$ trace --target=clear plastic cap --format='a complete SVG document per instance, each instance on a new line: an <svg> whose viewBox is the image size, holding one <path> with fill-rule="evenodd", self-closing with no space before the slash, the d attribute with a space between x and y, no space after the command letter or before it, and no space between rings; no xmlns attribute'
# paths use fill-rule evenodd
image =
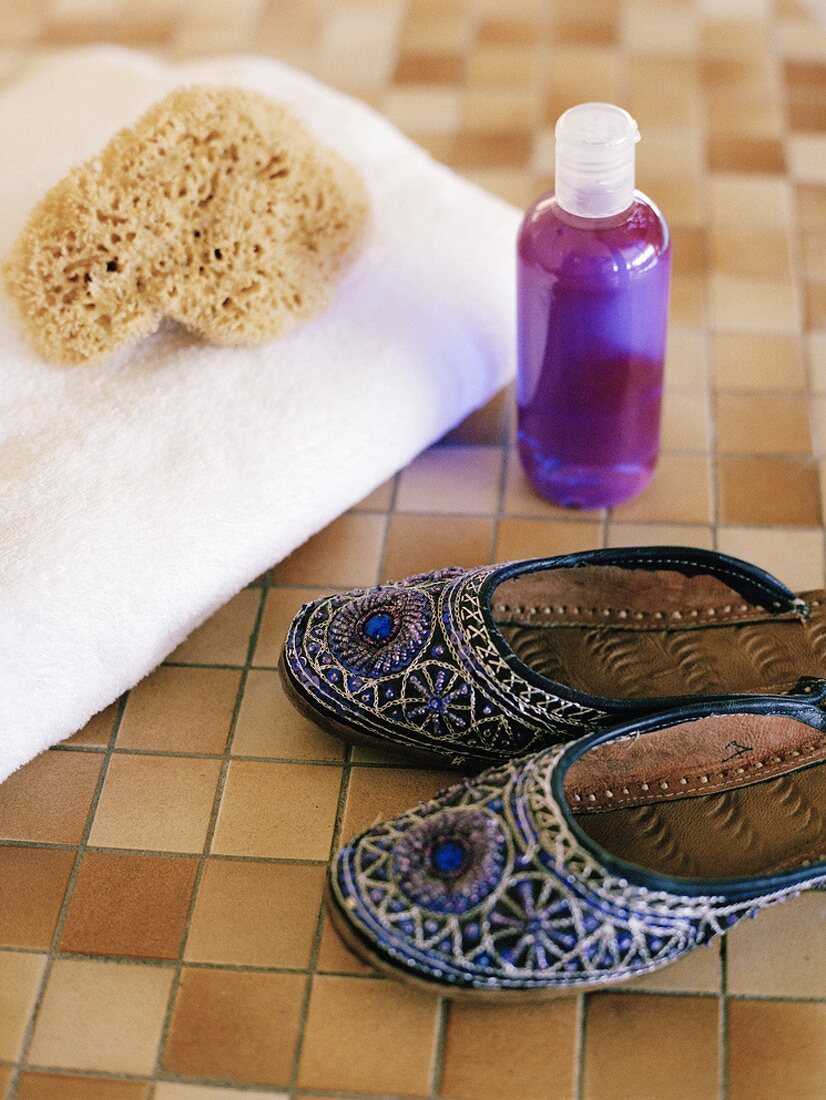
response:
<svg viewBox="0 0 826 1100"><path fill-rule="evenodd" d="M635 173L635 146L640 137L636 121L622 108L606 103L585 103L571 108L562 114L556 123L555 196L560 207L571 214L588 218L611 217L629 208L633 201Z"/></svg>

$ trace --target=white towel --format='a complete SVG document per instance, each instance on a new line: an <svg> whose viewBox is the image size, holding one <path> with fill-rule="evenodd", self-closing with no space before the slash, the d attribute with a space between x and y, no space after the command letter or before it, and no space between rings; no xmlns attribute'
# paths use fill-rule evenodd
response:
<svg viewBox="0 0 826 1100"><path fill-rule="evenodd" d="M61 369L42 362L27 349L12 303L0 300L0 781L42 749L68 736L150 671L199 624L243 586L365 495L498 390L512 374L514 242L518 212L437 164L374 111L277 62L250 58L220 59L174 68L135 53L104 47L49 59L0 96L0 254L6 253L33 203L74 164L98 151L111 135L175 86L202 81L255 88L293 106L319 136L361 169L369 188L374 218L365 247L327 310L283 339L247 351L198 345L183 332L161 332L103 366Z"/></svg>

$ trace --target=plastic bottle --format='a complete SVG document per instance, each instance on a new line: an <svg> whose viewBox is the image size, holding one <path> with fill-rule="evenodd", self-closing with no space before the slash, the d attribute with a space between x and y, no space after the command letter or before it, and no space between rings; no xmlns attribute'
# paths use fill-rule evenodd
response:
<svg viewBox="0 0 826 1100"><path fill-rule="evenodd" d="M526 212L518 237L518 419L520 456L528 478L538 492L557 504L587 509L615 505L638 494L650 481L657 461L670 276L670 239L667 224L657 207L634 187L635 143L640 139L636 123L626 111L608 104L588 103L567 110L557 122L555 192L539 198Z"/></svg>

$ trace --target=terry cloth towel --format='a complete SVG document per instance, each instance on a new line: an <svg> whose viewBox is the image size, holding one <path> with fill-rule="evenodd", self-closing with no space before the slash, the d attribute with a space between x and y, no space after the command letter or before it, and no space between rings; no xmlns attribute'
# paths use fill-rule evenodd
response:
<svg viewBox="0 0 826 1100"><path fill-rule="evenodd" d="M360 499L500 389L512 373L515 210L444 169L371 109L277 62L240 56L172 68L142 55L106 47L67 54L45 61L0 96L0 254L6 254L33 203L74 164L96 153L111 135L176 86L200 82L255 88L294 107L318 135L364 173L372 204L372 224L364 247L327 310L277 342L246 350L206 347L179 331L163 331L101 367L59 368L42 362L28 350L12 303L0 294L0 781L40 751L70 735L149 672L234 593Z"/></svg>

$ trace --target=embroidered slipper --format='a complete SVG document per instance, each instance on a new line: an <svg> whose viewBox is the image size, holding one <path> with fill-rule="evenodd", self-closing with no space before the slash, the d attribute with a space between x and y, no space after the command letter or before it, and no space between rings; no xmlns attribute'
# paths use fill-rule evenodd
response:
<svg viewBox="0 0 826 1100"><path fill-rule="evenodd" d="M371 589L331 595L304 606L290 627L279 665L291 701L311 720L346 739L458 766L495 764L633 717L697 701L739 694L791 694L818 700L826 697L826 598L822 591L796 595L758 567L712 551L665 546L595 551L468 570L450 568Z"/></svg>
<svg viewBox="0 0 826 1100"><path fill-rule="evenodd" d="M784 898L826 883L826 712L809 704L775 698L688 707L601 732L468 779L394 819L368 829L343 848L330 868L327 899L333 922L352 950L382 971L449 996L538 997L598 989L657 970Z"/></svg>

